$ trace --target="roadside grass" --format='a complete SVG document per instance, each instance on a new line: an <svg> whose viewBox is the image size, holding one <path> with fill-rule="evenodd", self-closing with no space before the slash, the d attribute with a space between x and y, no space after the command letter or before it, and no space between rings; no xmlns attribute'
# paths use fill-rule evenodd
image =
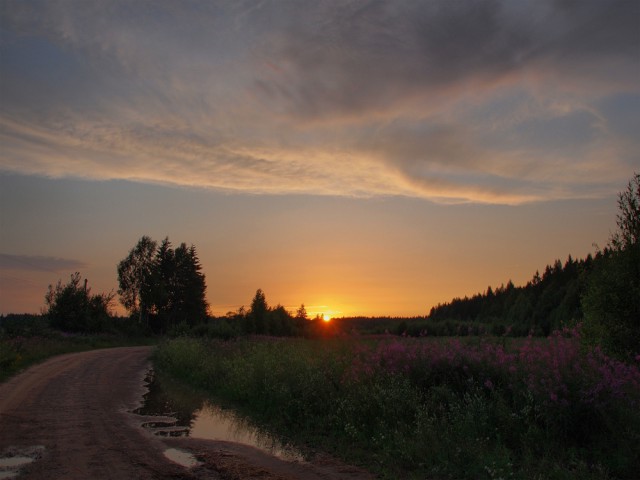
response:
<svg viewBox="0 0 640 480"><path fill-rule="evenodd" d="M385 478L534 479L598 479L633 478L640 469L640 374L638 366L621 363L596 350L582 351L575 331L563 331L546 340L526 339L506 345L495 339L470 341L390 338L300 339L251 338L227 342L203 339L179 338L161 343L154 353L154 367L233 405L272 432L306 447L328 451L348 461L362 465Z"/></svg>
<svg viewBox="0 0 640 480"><path fill-rule="evenodd" d="M97 334L93 335L70 335L51 330L44 330L35 335L28 336L16 335L0 335L0 382L3 382L23 369L57 355L103 348L107 348L123 346L150 345L156 344L158 340L148 337L133 337L118 335Z"/></svg>

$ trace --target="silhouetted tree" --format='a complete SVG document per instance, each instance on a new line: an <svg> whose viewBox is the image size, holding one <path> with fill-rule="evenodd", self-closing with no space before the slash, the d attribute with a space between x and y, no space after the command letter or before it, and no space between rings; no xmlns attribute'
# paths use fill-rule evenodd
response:
<svg viewBox="0 0 640 480"><path fill-rule="evenodd" d="M205 298L206 292L205 276L201 271L201 266L194 246L187 247L184 242L174 250L174 264L171 294L172 309L170 315L173 323L182 322L193 325L206 319L208 305Z"/></svg>
<svg viewBox="0 0 640 480"><path fill-rule="evenodd" d="M98 294L92 295L86 279L82 285L80 273L76 272L71 277L69 282L65 285L59 280L55 286L49 285L47 294L45 296L46 309L45 313L52 327L66 331L81 332L97 332L103 330L109 318L109 311L114 294Z"/></svg>
<svg viewBox="0 0 640 480"><path fill-rule="evenodd" d="M278 305L269 311L267 325L267 333L278 336L290 336L294 334L294 327L291 315L289 313L283 305Z"/></svg>
<svg viewBox="0 0 640 480"><path fill-rule="evenodd" d="M619 211L617 215L617 223L618 229L612 236L610 240L610 248L615 251L622 251L627 250L638 245L640 241L640 174L636 173L633 178L628 184L627 189L619 194L618 201L618 205Z"/></svg>
<svg viewBox="0 0 640 480"><path fill-rule="evenodd" d="M207 318L206 284L205 279L195 246L188 247L184 242L174 250L167 236L159 246L145 235L118 266L121 300L123 304L133 314L139 314L141 319L151 318L154 331L163 331L182 322L191 326L203 321Z"/></svg>
<svg viewBox="0 0 640 480"><path fill-rule="evenodd" d="M585 315L584 336L587 343L601 345L605 351L623 358L631 358L640 352L640 174L635 174L625 191L620 193L618 199L619 212L617 216L618 229L611 237L607 248L596 255L593 272L589 279L588 287L582 299Z"/></svg>
<svg viewBox="0 0 640 480"><path fill-rule="evenodd" d="M258 289L252 301L250 309L249 316L252 321L253 327L253 333L260 334L266 333L266 318L269 309L264 292L260 289Z"/></svg>
<svg viewBox="0 0 640 480"><path fill-rule="evenodd" d="M146 322L153 303L154 287L153 279L154 267L154 259L157 243L147 236L143 236L129 253L127 257L120 262L117 267L119 286L118 292L122 305L133 315L138 315L141 323Z"/></svg>
<svg viewBox="0 0 640 480"><path fill-rule="evenodd" d="M296 312L296 317L294 318L306 320L308 319L308 315L304 304L301 304L301 305Z"/></svg>
<svg viewBox="0 0 640 480"><path fill-rule="evenodd" d="M298 310L295 318L282 304L272 308L268 305L265 294L261 289L258 289L251 303L251 306L248 312L244 312L244 307L236 313L231 311L227 315L227 319L240 322L242 332L245 334L272 335L277 336L292 336L305 334L308 324L306 313L303 305Z"/></svg>
<svg viewBox="0 0 640 480"><path fill-rule="evenodd" d="M161 243L157 250L154 261L153 269L154 279L153 277L154 289L154 304L157 314L165 315L173 309L172 301L174 301L176 292L175 281L175 253L167 236Z"/></svg>

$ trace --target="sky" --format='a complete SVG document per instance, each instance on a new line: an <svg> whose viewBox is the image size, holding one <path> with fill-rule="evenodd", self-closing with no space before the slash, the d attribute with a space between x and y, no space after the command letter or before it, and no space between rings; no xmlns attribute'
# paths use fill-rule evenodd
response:
<svg viewBox="0 0 640 480"><path fill-rule="evenodd" d="M205 274L211 313L218 315L249 305L258 287L265 291L267 302L294 310L303 302L311 315L425 315L433 305L512 281L519 286L556 259L581 258L605 245L615 226L616 198L640 166L640 2L629 0L546 0L296 1L51 0L0 0L0 313L40 313L48 285L79 271L96 293L118 290L116 267L142 235L195 245Z"/></svg>

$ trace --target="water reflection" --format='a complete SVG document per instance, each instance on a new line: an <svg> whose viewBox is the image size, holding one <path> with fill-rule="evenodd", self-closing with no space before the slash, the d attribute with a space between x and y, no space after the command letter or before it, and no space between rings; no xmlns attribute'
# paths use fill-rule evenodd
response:
<svg viewBox="0 0 640 480"><path fill-rule="evenodd" d="M18 477L20 473L21 468L41 458L45 448L44 446L38 445L39 446L15 447L10 447L8 450L4 451L0 459L0 479L8 479Z"/></svg>
<svg viewBox="0 0 640 480"><path fill-rule="evenodd" d="M279 458L287 460L304 461L303 456L292 447L284 444L262 429L256 427L245 419L236 415L233 411L223 409L218 406L205 401L200 409L195 412L195 417L191 427L190 436L194 438L229 441L252 446L267 452Z"/></svg>
<svg viewBox="0 0 640 480"><path fill-rule="evenodd" d="M31 457L16 456L14 457L4 458L0 458L0 479L7 479L17 477L19 474L19 468L24 466L34 461Z"/></svg>
<svg viewBox="0 0 640 480"><path fill-rule="evenodd" d="M268 432L232 411L211 403L201 395L179 385L167 378L158 376L151 371L147 377L148 393L144 395L144 404L134 412L140 415L153 416L153 420L143 423L144 427L153 431L156 435L176 437L185 436L200 439L228 441L255 447L281 459L303 461L303 456L289 445L285 445Z"/></svg>
<svg viewBox="0 0 640 480"><path fill-rule="evenodd" d="M159 378L152 369L145 378L145 383L148 390L143 397L143 405L133 412L137 414L157 417L146 426L154 428L180 426L187 432L194 418L194 412L202 406L203 397L185 389L166 378Z"/></svg>

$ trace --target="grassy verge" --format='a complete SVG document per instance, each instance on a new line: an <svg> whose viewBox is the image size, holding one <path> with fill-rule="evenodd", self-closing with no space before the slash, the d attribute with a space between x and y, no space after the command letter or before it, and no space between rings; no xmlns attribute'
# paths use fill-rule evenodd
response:
<svg viewBox="0 0 640 480"><path fill-rule="evenodd" d="M4 381L25 368L59 354L77 352L96 349L122 346L151 345L158 341L148 337L138 338L114 335L68 335L58 332L50 331L30 336L10 335L0 336L0 382Z"/></svg>
<svg viewBox="0 0 640 480"><path fill-rule="evenodd" d="M626 365L609 358L597 351L582 352L576 338L559 335L546 341L521 341L508 348L491 342L460 343L454 340L398 339L355 340L335 339L314 340L265 338L227 342L181 338L162 343L154 355L155 367L237 406L245 413L288 439L335 453L350 462L358 463L387 478L496 478L592 479L633 478L640 465L640 373L637 365Z"/></svg>

